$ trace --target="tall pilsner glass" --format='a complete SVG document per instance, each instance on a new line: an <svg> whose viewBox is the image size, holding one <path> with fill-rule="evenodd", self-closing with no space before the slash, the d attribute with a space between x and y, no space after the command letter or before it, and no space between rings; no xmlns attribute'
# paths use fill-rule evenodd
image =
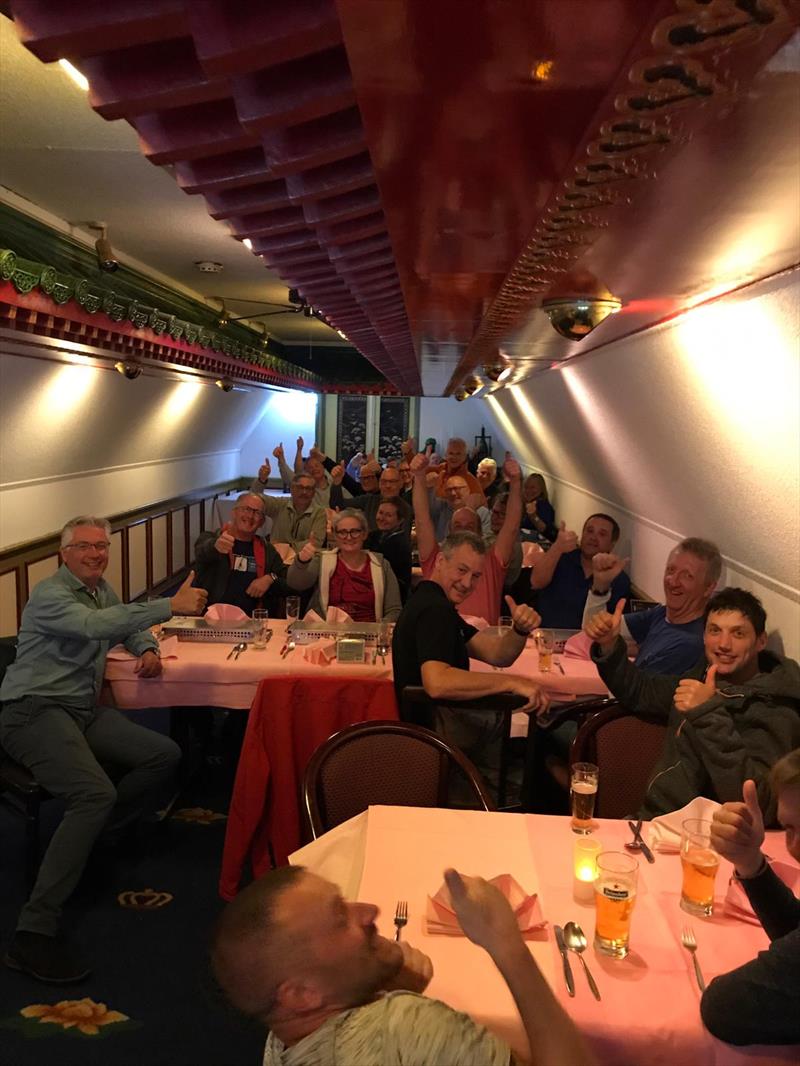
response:
<svg viewBox="0 0 800 1066"><path fill-rule="evenodd" d="M617 958L624 958L629 952L630 925L637 892L638 864L636 859L626 853L602 852L596 860L598 874L595 886L596 922L594 944L596 951Z"/></svg>
<svg viewBox="0 0 800 1066"><path fill-rule="evenodd" d="M719 864L719 856L711 845L711 821L696 819L689 819L682 822L681 857L683 876L680 907L692 915L707 917L713 913L715 880Z"/></svg>
<svg viewBox="0 0 800 1066"><path fill-rule="evenodd" d="M581 834L589 834L592 830L592 823L599 778L599 770L596 765L588 763L576 763L571 766L571 788L570 792L572 820L571 827L573 832Z"/></svg>

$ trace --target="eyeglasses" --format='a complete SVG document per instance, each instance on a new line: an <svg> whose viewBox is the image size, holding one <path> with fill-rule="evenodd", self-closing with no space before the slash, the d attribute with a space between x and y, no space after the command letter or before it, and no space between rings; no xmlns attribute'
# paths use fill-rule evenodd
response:
<svg viewBox="0 0 800 1066"><path fill-rule="evenodd" d="M233 509L235 509L261 519L265 519L265 513L263 510L245 506L240 506Z"/></svg>
<svg viewBox="0 0 800 1066"><path fill-rule="evenodd" d="M84 553L90 550L95 550L99 552L104 553L108 551L110 547L110 542L106 541L94 542L96 543L86 542L81 542L65 545L62 550L75 550Z"/></svg>
<svg viewBox="0 0 800 1066"><path fill-rule="evenodd" d="M364 531L360 527L355 529L336 529L335 532L336 536L343 538L347 538L354 539L364 535Z"/></svg>

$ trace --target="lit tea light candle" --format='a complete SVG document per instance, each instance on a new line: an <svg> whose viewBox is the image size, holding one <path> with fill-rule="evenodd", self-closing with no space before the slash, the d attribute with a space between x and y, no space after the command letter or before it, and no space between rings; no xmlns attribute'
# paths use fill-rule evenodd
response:
<svg viewBox="0 0 800 1066"><path fill-rule="evenodd" d="M594 894L594 884L597 877L596 859L601 850L602 844L591 836L577 837L574 843L573 862L574 879L573 884L573 898L580 902L592 902Z"/></svg>

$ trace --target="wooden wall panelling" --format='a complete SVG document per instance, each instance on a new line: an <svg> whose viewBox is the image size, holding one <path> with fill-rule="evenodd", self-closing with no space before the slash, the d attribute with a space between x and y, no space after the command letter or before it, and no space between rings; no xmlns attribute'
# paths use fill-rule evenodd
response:
<svg viewBox="0 0 800 1066"><path fill-rule="evenodd" d="M110 538L111 546L109 553L109 564L104 576L119 597L123 599L123 532L119 530L112 533Z"/></svg>
<svg viewBox="0 0 800 1066"><path fill-rule="evenodd" d="M168 569L168 530L167 515L163 514L154 517L151 521L151 577L148 588L156 585L172 574Z"/></svg>
<svg viewBox="0 0 800 1066"><path fill-rule="evenodd" d="M194 553L194 545L203 527L202 517L203 505L203 500L191 504L189 508L189 534L188 557L193 559Z"/></svg>
<svg viewBox="0 0 800 1066"><path fill-rule="evenodd" d="M187 563L187 538L186 507L171 511L171 523L172 563L171 572L174 573L184 567Z"/></svg>
<svg viewBox="0 0 800 1066"><path fill-rule="evenodd" d="M18 629L18 605L17 582L17 572L16 568L0 575L0 637L14 636Z"/></svg>
<svg viewBox="0 0 800 1066"><path fill-rule="evenodd" d="M56 572L60 563L60 559L57 552L45 556L34 562L27 563L27 572L28 597L38 582L50 576Z"/></svg>
<svg viewBox="0 0 800 1066"><path fill-rule="evenodd" d="M148 588L147 573L147 524L146 519L128 526L128 534L129 556L128 561L129 599L135 599L146 592Z"/></svg>

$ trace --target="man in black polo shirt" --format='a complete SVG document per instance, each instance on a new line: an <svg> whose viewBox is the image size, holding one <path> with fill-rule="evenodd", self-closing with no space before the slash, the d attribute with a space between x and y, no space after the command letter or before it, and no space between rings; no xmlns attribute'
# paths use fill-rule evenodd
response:
<svg viewBox="0 0 800 1066"><path fill-rule="evenodd" d="M541 621L533 608L505 597L514 625L500 636L496 628L478 631L458 615L456 607L468 597L482 573L486 550L483 540L472 532L462 531L449 535L443 543L430 580L420 582L404 608L394 630L392 653L395 685L399 706L405 686L421 685L432 699L470 700L499 693L516 693L528 698L523 710L542 712L548 705L548 698L538 684L525 676L500 672L469 672L469 657L500 667L510 666L523 650L527 636ZM487 749L499 739L495 717L479 712L452 712L439 708L436 714L437 729L450 741L464 750L483 771L488 768Z"/></svg>

